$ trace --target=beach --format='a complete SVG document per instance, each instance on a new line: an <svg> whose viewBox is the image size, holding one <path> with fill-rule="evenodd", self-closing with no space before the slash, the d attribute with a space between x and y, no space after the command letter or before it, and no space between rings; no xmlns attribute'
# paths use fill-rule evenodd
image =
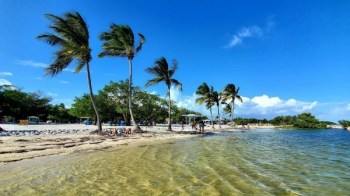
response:
<svg viewBox="0 0 350 196"><path fill-rule="evenodd" d="M151 127L142 126L143 133L121 134L123 135L111 134L114 130L132 128L127 126L111 126L107 125L103 126L103 135L94 134L90 133L97 128L93 125L75 124L62 124L56 125L52 124L30 125L22 126L11 124L1 124L1 127L8 132L20 132L20 135L4 136L0 137L0 164L9 164L7 163L38 157L54 155L66 155L74 153L113 148L119 149L155 143L161 141L186 139L201 136L197 130L193 130L189 125L184 126L184 130L179 124L172 127L173 131L169 132L166 125L153 126ZM216 124L214 128L207 126L205 129L206 132L218 132L228 130L233 130L232 127L223 124L221 130ZM233 129L237 131L242 129Z"/></svg>

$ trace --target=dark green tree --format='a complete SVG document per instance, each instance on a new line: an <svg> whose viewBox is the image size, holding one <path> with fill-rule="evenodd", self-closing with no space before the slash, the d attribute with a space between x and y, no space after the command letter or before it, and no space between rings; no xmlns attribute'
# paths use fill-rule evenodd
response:
<svg viewBox="0 0 350 196"><path fill-rule="evenodd" d="M88 117L92 119L96 119L96 114L94 111L94 109L91 103L90 95L86 94L85 94L81 97L77 97L74 99L74 103L72 105L71 109L69 110L69 114L78 118L84 117Z"/></svg>
<svg viewBox="0 0 350 196"><path fill-rule="evenodd" d="M348 120L340 120L339 123L343 128L344 129L348 129L350 126L350 121Z"/></svg>
<svg viewBox="0 0 350 196"><path fill-rule="evenodd" d="M159 58L152 67L146 69L146 71L154 76L154 78L150 80L146 83L146 86L150 86L163 82L166 84L168 92L167 91L168 101L168 127L168 131L172 131L171 126L171 97L170 90L172 85L176 86L181 92L182 90L182 85L178 80L174 78L174 75L178 68L178 62L175 60L173 60L173 64L171 68L169 66L166 59L163 57Z"/></svg>
<svg viewBox="0 0 350 196"><path fill-rule="evenodd" d="M317 129L326 128L326 125L322 123L318 120L310 113L301 113L303 114L299 114L296 118L296 121L294 122L294 126L298 128L308 129L312 129L316 128Z"/></svg>
<svg viewBox="0 0 350 196"><path fill-rule="evenodd" d="M132 61L135 56L142 48L143 44L145 41L145 37L139 32L139 41L137 45L135 45L134 34L131 28L127 25L117 25L113 23L110 26L110 32L104 32L99 36L100 40L104 41L102 46L103 50L99 55L99 57L109 56L118 57L125 57L128 59L129 63L129 110L132 122L134 126L134 129L136 129L136 123L134 119L132 108L132 80L133 82L132 71L133 67L132 65Z"/></svg>
<svg viewBox="0 0 350 196"><path fill-rule="evenodd" d="M223 102L225 102L230 101L231 105L231 120L233 121L234 106L236 98L238 101L243 102L242 96L238 95L240 88L235 86L234 84L229 84L225 86L222 93Z"/></svg>
<svg viewBox="0 0 350 196"><path fill-rule="evenodd" d="M200 105L202 105L204 102L207 109L209 109L211 117L211 122L213 129L214 127L212 111L212 106L216 105L215 104L213 97L213 93L214 91L213 87L209 88L209 86L204 82L198 87L195 93L198 97L196 99L196 103Z"/></svg>
<svg viewBox="0 0 350 196"><path fill-rule="evenodd" d="M46 33L42 34L37 37L40 40L44 40L50 45L55 46L59 46L59 50L55 52L55 59L53 63L49 65L46 69L46 74L49 75L54 76L63 71L74 59L77 61L77 65L75 68L75 72L80 72L85 66L87 73L87 77L90 95L91 102L96 115L98 130L100 133L102 130L102 125L98 109L95 102L94 97L91 81L90 70L91 54L91 50L89 44L89 32L86 24L84 20L78 12L67 12L61 17L51 14L46 14L46 17L50 20L51 24L49 27L54 33Z"/></svg>

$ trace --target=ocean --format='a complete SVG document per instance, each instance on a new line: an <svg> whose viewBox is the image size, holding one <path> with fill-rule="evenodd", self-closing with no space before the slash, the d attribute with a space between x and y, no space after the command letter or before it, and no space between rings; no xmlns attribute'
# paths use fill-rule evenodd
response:
<svg viewBox="0 0 350 196"><path fill-rule="evenodd" d="M183 140L170 141L120 149L110 149L99 151L75 153L70 155L39 158L12 163L0 167L0 195L333 195L350 195L350 132L341 130L251 130L243 132L234 132L210 133L202 137Z"/></svg>

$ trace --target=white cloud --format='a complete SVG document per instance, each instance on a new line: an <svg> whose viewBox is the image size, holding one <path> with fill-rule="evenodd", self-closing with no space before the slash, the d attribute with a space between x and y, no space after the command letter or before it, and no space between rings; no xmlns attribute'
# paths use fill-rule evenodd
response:
<svg viewBox="0 0 350 196"><path fill-rule="evenodd" d="M251 101L257 105L257 107L263 107L261 108L271 107L275 106L281 103L283 101L280 98L276 97L271 97L271 98L266 95L263 95L259 97L254 97Z"/></svg>
<svg viewBox="0 0 350 196"><path fill-rule="evenodd" d="M266 118L269 118L280 115L296 115L300 113L307 112L311 112L317 107L318 103L317 101L311 102L307 102L299 101L294 99L284 100L278 97L270 97L267 95L263 95L261 96L256 96L251 99L247 99L241 104L236 104L236 113L243 116L266 116Z"/></svg>
<svg viewBox="0 0 350 196"><path fill-rule="evenodd" d="M270 97L267 95L262 95L260 96L256 96L251 98L247 97L242 97L243 101L242 103L238 101L235 102L235 117L264 118L272 118L276 116L285 115L297 115L304 112L309 112L313 113L319 105L318 101L310 102L306 102L293 99L284 100L278 97ZM194 111L199 112L209 117L211 113L206 109L204 105L201 106L195 103L197 96L193 94L189 96L187 95L182 95L177 89L172 87L171 92L172 100L174 100L179 107L183 107ZM212 109L214 118L217 115L217 108L214 106ZM221 105L220 111L222 116L223 107ZM229 116L225 115L226 119ZM350 112L350 105L349 110Z"/></svg>
<svg viewBox="0 0 350 196"><path fill-rule="evenodd" d="M14 75L10 72L0 72L0 76L12 76Z"/></svg>
<svg viewBox="0 0 350 196"><path fill-rule="evenodd" d="M68 84L69 82L68 81L60 80L60 83L64 84Z"/></svg>
<svg viewBox="0 0 350 196"><path fill-rule="evenodd" d="M5 79L1 79L0 77L0 86L5 85L11 85L13 84L9 81Z"/></svg>
<svg viewBox="0 0 350 196"><path fill-rule="evenodd" d="M262 119L264 118L271 119L277 116L293 115L297 115L301 113L308 112L312 113L317 118L321 120L329 120L335 122L342 119L350 119L350 103L319 103L318 101L314 101L310 102L293 99L293 98L284 100L279 97L272 97L265 95L255 96L251 98L242 96L243 103L236 101L235 104L234 117L253 118L257 118ZM206 116L210 118L210 113L208 109L203 105L199 105L195 103L197 97L194 93L191 95L183 95L177 88L171 87L171 96L173 101L175 101L177 106L185 108L194 111L199 112ZM217 109L215 105L212 109L214 119L217 115ZM221 104L220 112L223 117L223 106ZM225 118L231 118L227 115L224 115ZM152 92L153 94L157 94L157 92Z"/></svg>
<svg viewBox="0 0 350 196"><path fill-rule="evenodd" d="M269 18L268 16L266 23L264 27L260 27L256 25L251 26L247 27L242 27L238 32L231 36L231 38L229 42L226 47L227 48L231 48L236 46L242 44L245 39L249 38L258 37L262 37L269 33L273 28L275 25L275 23L272 16L270 16Z"/></svg>
<svg viewBox="0 0 350 196"><path fill-rule="evenodd" d="M36 68L46 68L48 65L44 63L32 61L30 60L16 60L15 63L20 65L33 67Z"/></svg>
<svg viewBox="0 0 350 196"><path fill-rule="evenodd" d="M350 120L350 103L336 103L332 102L330 103L319 103L318 105L324 109L318 113L317 117L321 120L323 120L337 122L340 120Z"/></svg>
<svg viewBox="0 0 350 196"><path fill-rule="evenodd" d="M263 31L260 27L256 26L252 26L250 27L244 27L240 29L237 33L233 35L228 45L227 44L227 48L231 48L238 45L242 43L244 39L251 37L259 37L263 36L264 32Z"/></svg>

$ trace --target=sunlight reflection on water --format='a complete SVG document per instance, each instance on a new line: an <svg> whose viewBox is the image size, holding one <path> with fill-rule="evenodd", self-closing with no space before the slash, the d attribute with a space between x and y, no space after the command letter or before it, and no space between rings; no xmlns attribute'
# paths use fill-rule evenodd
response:
<svg viewBox="0 0 350 196"><path fill-rule="evenodd" d="M193 139L155 144L129 148L122 150L112 150L73 154L68 156L56 156L52 158L42 158L15 163L5 167L0 167L0 192L6 195L37 195L48 194L71 195L175 195L183 194L224 195L230 194L275 195L350 195L350 169L350 132L326 130L316 131L300 131L294 130L286 131L264 130L266 131L228 132Z"/></svg>

